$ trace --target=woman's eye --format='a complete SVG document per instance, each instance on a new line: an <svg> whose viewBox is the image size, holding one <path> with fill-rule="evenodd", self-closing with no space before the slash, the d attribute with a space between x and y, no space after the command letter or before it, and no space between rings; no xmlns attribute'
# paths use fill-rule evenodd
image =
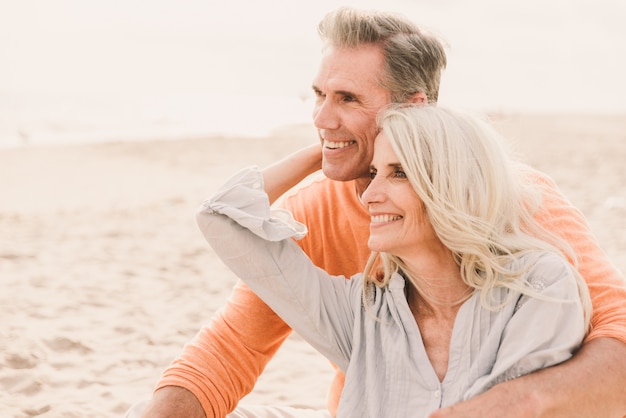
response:
<svg viewBox="0 0 626 418"><path fill-rule="evenodd" d="M399 178L406 178L406 174L403 170L397 169L395 170L394 171L394 177Z"/></svg>
<svg viewBox="0 0 626 418"><path fill-rule="evenodd" d="M370 170L369 174L370 180L373 180L375 178L376 174L376 170Z"/></svg>

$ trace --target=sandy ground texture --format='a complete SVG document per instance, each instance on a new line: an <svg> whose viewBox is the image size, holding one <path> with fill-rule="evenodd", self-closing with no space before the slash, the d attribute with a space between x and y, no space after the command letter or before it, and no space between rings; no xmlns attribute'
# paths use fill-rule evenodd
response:
<svg viewBox="0 0 626 418"><path fill-rule="evenodd" d="M178 141L114 143L0 150L0 397L0 417L120 417L134 402L149 396L162 371L226 298L236 278L215 257L195 226L194 213L200 202L237 169L249 164L265 165L316 139L310 126L286 127L263 139L229 138L182 139ZM584 212L603 247L620 270L626 271L626 116L561 116L493 115L494 123L515 142L515 146L531 164L553 176L567 196ZM296 336L292 336L268 367L248 401L322 408L332 373L330 365Z"/></svg>

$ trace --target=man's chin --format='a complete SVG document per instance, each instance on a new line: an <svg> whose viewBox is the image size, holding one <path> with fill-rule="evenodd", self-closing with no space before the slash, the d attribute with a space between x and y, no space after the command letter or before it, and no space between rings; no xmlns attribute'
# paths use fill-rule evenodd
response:
<svg viewBox="0 0 626 418"><path fill-rule="evenodd" d="M330 167L323 164L322 170L323 174L328 178L335 181L349 181L353 180L358 177L353 173L347 172L344 170L335 169L334 167Z"/></svg>

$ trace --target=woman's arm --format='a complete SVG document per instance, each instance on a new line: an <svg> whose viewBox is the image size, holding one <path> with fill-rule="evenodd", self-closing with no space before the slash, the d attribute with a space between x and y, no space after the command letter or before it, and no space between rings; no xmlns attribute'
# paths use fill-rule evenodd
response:
<svg viewBox="0 0 626 418"><path fill-rule="evenodd" d="M184 349L181 354L164 372L156 387L155 393L143 413L142 418L207 418L222 417L232 410L240 399L250 392L265 366L291 331L288 325L244 284L239 283L224 306ZM272 202L307 176L321 168L321 149L318 143L296 152L266 168L266 187Z"/></svg>
<svg viewBox="0 0 626 418"><path fill-rule="evenodd" d="M346 280L341 276L332 276L316 266L291 238L304 236L303 225L293 220L286 210L271 210L267 196L263 189L263 179L258 169L245 169L236 174L212 197L204 202L197 213L197 221L202 233L220 259L284 320L308 342L337 365L345 369L351 350L351 338L354 319L353 305L360 306L361 286L358 280Z"/></svg>

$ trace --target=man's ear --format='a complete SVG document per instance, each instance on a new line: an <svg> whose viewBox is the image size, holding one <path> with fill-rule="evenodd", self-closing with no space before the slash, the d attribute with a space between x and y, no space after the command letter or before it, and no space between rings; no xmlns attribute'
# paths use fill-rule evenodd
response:
<svg viewBox="0 0 626 418"><path fill-rule="evenodd" d="M413 95L407 100L408 103L419 104L426 104L428 103L428 99L425 93L421 92L418 92Z"/></svg>

